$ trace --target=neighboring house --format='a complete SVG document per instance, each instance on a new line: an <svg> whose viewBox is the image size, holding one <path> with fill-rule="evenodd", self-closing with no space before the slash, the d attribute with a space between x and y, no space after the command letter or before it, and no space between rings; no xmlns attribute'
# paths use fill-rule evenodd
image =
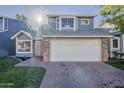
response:
<svg viewBox="0 0 124 93"><path fill-rule="evenodd" d="M42 56L45 62L54 61L58 62L67 61L74 62L72 61L90 62L88 61L95 62L108 61L108 41L109 37L113 37L112 36L107 30L103 29L94 29L94 15L47 15L48 19L48 24L46 25L42 25L41 30L34 34L31 32L27 32L21 31L16 34L10 38L16 40L16 56L24 56L26 57L35 55ZM23 35L23 38L19 38L22 37Z"/></svg>
<svg viewBox="0 0 124 93"><path fill-rule="evenodd" d="M29 57L38 56L42 57L41 52L41 44L42 36L41 31L26 31L28 32L24 31L20 31L18 32L10 38L13 40L14 39L16 43L15 45L16 47L16 51L15 54L16 52L16 57Z"/></svg>
<svg viewBox="0 0 124 93"><path fill-rule="evenodd" d="M21 30L29 31L30 29L28 27L23 21L15 19L2 16L0 16L0 56L6 56L15 55L15 48L16 50L15 45L15 41L11 40L10 38L15 34Z"/></svg>

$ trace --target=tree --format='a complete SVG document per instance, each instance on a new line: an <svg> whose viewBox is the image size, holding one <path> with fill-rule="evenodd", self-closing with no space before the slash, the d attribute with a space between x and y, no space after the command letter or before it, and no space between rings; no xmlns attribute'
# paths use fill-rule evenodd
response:
<svg viewBox="0 0 124 93"><path fill-rule="evenodd" d="M25 15L21 14L16 14L15 18L16 16L16 20L17 19L24 21L28 26L29 27L32 29L32 27L29 23L28 19Z"/></svg>
<svg viewBox="0 0 124 93"><path fill-rule="evenodd" d="M27 24L28 20L28 19L25 15L21 14L16 14L16 19L18 19L26 22Z"/></svg>
<svg viewBox="0 0 124 93"><path fill-rule="evenodd" d="M124 32L124 6L120 5L107 5L105 6L99 6L101 10L100 13L106 20L105 21L110 24L113 24L114 25L116 30L118 30L122 32Z"/></svg>

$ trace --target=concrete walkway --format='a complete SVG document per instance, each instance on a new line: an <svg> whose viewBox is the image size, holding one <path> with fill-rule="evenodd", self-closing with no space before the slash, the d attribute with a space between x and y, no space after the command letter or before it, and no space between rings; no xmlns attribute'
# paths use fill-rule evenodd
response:
<svg viewBox="0 0 124 93"><path fill-rule="evenodd" d="M21 62L20 63L15 65L17 67L22 67L20 66L26 67L24 66L28 67L26 66L31 67L42 67L42 61L43 63L42 58L38 57L33 57L31 58Z"/></svg>
<svg viewBox="0 0 124 93"><path fill-rule="evenodd" d="M43 67L46 68L46 73L44 78L40 87L45 88L103 88L124 87L124 71L121 70L106 64L101 62L97 63L85 62L87 63L81 62L53 62L49 63L43 63Z"/></svg>

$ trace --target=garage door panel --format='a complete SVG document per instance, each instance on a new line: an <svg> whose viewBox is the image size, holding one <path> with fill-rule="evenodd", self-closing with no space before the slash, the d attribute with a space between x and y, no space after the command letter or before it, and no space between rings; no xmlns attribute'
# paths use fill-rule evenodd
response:
<svg viewBox="0 0 124 93"><path fill-rule="evenodd" d="M101 52L100 39L55 39L51 40L51 61L101 61Z"/></svg>

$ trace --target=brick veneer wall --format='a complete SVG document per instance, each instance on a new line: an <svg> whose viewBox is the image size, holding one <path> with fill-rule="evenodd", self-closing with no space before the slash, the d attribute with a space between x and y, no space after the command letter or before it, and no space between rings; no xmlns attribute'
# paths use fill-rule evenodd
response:
<svg viewBox="0 0 124 93"><path fill-rule="evenodd" d="M50 60L50 40L47 38L43 38L41 42L43 43L41 43L42 45L42 49L41 52L42 50L43 61L45 62L49 62Z"/></svg>
<svg viewBox="0 0 124 93"><path fill-rule="evenodd" d="M101 49L102 57L102 61L107 62L108 60L108 38L101 38Z"/></svg>

